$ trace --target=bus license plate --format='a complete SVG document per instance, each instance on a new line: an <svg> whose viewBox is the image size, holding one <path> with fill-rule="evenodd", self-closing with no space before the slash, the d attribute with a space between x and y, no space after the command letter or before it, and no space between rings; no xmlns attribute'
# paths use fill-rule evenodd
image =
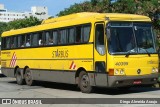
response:
<svg viewBox="0 0 160 107"><path fill-rule="evenodd" d="M143 82L140 80L136 80L132 83L135 84L141 84Z"/></svg>

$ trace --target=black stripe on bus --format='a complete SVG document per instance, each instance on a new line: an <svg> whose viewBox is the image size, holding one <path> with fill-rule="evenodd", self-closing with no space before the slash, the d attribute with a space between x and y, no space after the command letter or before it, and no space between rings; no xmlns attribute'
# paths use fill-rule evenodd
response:
<svg viewBox="0 0 160 107"><path fill-rule="evenodd" d="M84 60L93 60L93 58L59 58L55 59L16 59L19 60L81 60L85 62ZM3 59L0 61L5 61L10 60L12 59Z"/></svg>
<svg viewBox="0 0 160 107"><path fill-rule="evenodd" d="M41 46L27 47L22 47L16 48L4 49L0 49L4 51L7 50L13 50L26 49L38 48L42 48L53 47L61 47L65 46L63 47L67 46L71 46L84 45L88 45L93 44L93 42L89 42L87 43L78 43L74 44L76 43L70 44L66 44L52 45L47 45Z"/></svg>
<svg viewBox="0 0 160 107"><path fill-rule="evenodd" d="M54 71L65 72L76 72L78 70L69 70L55 69L40 69L32 68L28 68L31 70L44 71L49 71L56 72ZM6 67L2 67L2 69L13 69L14 70L16 68ZM87 71L87 73L95 73L95 71ZM19 69L23 69L25 68L21 68Z"/></svg>

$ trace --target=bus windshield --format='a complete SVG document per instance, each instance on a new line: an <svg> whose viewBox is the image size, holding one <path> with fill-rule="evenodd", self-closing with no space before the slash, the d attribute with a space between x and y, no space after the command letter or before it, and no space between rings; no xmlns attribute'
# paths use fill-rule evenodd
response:
<svg viewBox="0 0 160 107"><path fill-rule="evenodd" d="M155 44L153 35L152 30L152 25L149 23L137 23L119 22L112 22L108 24L107 32L108 40L108 45L109 53L114 54L128 54L126 53L135 54L140 53L144 54L148 53L146 54L156 53Z"/></svg>

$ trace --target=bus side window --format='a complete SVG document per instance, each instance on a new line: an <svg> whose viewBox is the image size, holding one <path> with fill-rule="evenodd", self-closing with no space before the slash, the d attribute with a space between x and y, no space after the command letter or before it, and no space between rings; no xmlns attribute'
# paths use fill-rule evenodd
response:
<svg viewBox="0 0 160 107"><path fill-rule="evenodd" d="M46 31L45 34L45 45L53 45L53 36L51 35L51 31Z"/></svg>
<svg viewBox="0 0 160 107"><path fill-rule="evenodd" d="M90 25L86 25L84 26L83 27L83 34L84 42L88 42L89 40L90 35L91 27Z"/></svg>
<svg viewBox="0 0 160 107"><path fill-rule="evenodd" d="M31 34L27 34L26 36L26 40L25 45L26 47L30 47L31 45Z"/></svg>
<svg viewBox="0 0 160 107"><path fill-rule="evenodd" d="M43 34L44 33L40 32L38 34L38 44L39 46L43 46L44 45Z"/></svg>
<svg viewBox="0 0 160 107"><path fill-rule="evenodd" d="M6 46L7 42L7 38L5 36L2 40L2 45L0 45L4 48L2 49L6 49L7 45Z"/></svg>
<svg viewBox="0 0 160 107"><path fill-rule="evenodd" d="M82 26L77 26L76 29L76 43L81 43L82 41L82 35L83 29L82 31Z"/></svg>
<svg viewBox="0 0 160 107"><path fill-rule="evenodd" d="M53 33L53 45L57 45L58 38L58 34L57 31L53 31L52 35Z"/></svg>
<svg viewBox="0 0 160 107"><path fill-rule="evenodd" d="M18 47L24 47L25 45L25 36L23 35L19 35L18 38Z"/></svg>
<svg viewBox="0 0 160 107"><path fill-rule="evenodd" d="M57 30L57 35L58 39L57 37L58 43L58 45L61 44L61 35L60 30Z"/></svg>
<svg viewBox="0 0 160 107"><path fill-rule="evenodd" d="M32 36L31 41L31 46L36 47L34 46L38 46L38 33L34 33Z"/></svg>
<svg viewBox="0 0 160 107"><path fill-rule="evenodd" d="M20 42L21 36L18 36L18 48L21 47L21 43Z"/></svg>
<svg viewBox="0 0 160 107"><path fill-rule="evenodd" d="M2 45L2 49L6 49L6 37L4 37L3 39L2 37L2 42L1 47Z"/></svg>
<svg viewBox="0 0 160 107"><path fill-rule="evenodd" d="M11 38L11 48L17 48L17 37L15 36Z"/></svg>
<svg viewBox="0 0 160 107"><path fill-rule="evenodd" d="M105 54L105 50L104 37L104 28L103 24L98 24L96 25L95 34L95 42L96 50L97 50L99 54L104 55Z"/></svg>
<svg viewBox="0 0 160 107"><path fill-rule="evenodd" d="M70 45L72 43L74 43L75 37L75 29L73 28L69 28L68 31L68 36Z"/></svg>
<svg viewBox="0 0 160 107"><path fill-rule="evenodd" d="M60 40L60 44L66 44L67 42L67 30L65 29L61 30L60 31L60 37L61 35Z"/></svg>
<svg viewBox="0 0 160 107"><path fill-rule="evenodd" d="M9 37L7 37L7 39L6 48L9 49L10 47L11 42L11 38Z"/></svg>

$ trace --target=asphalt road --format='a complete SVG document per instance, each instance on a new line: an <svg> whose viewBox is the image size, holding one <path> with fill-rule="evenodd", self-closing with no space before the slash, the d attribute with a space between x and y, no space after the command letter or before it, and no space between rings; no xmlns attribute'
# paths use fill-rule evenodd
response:
<svg viewBox="0 0 160 107"><path fill-rule="evenodd" d="M127 91L125 90L112 89L100 88L96 88L93 93L87 94L79 92L81 91L76 87L78 86L72 85L59 83L47 82L35 82L37 83L33 86L21 85L17 85L16 82L15 78L3 77L1 75L0 80L0 98L121 98L160 98L160 89L156 88L148 87L134 87ZM158 107L160 106L157 104L138 104L134 105L122 104L85 104L87 105L81 104L55 104L54 107L58 106L59 107L80 107L84 106L91 107L107 107L105 106L114 107L129 107L127 106L133 107L137 106L138 107L142 107L144 106L151 107L149 106ZM12 105L12 107L22 107L22 105ZM42 105L48 107L53 106L49 104L45 105ZM36 107L40 107L38 106L33 106Z"/></svg>

